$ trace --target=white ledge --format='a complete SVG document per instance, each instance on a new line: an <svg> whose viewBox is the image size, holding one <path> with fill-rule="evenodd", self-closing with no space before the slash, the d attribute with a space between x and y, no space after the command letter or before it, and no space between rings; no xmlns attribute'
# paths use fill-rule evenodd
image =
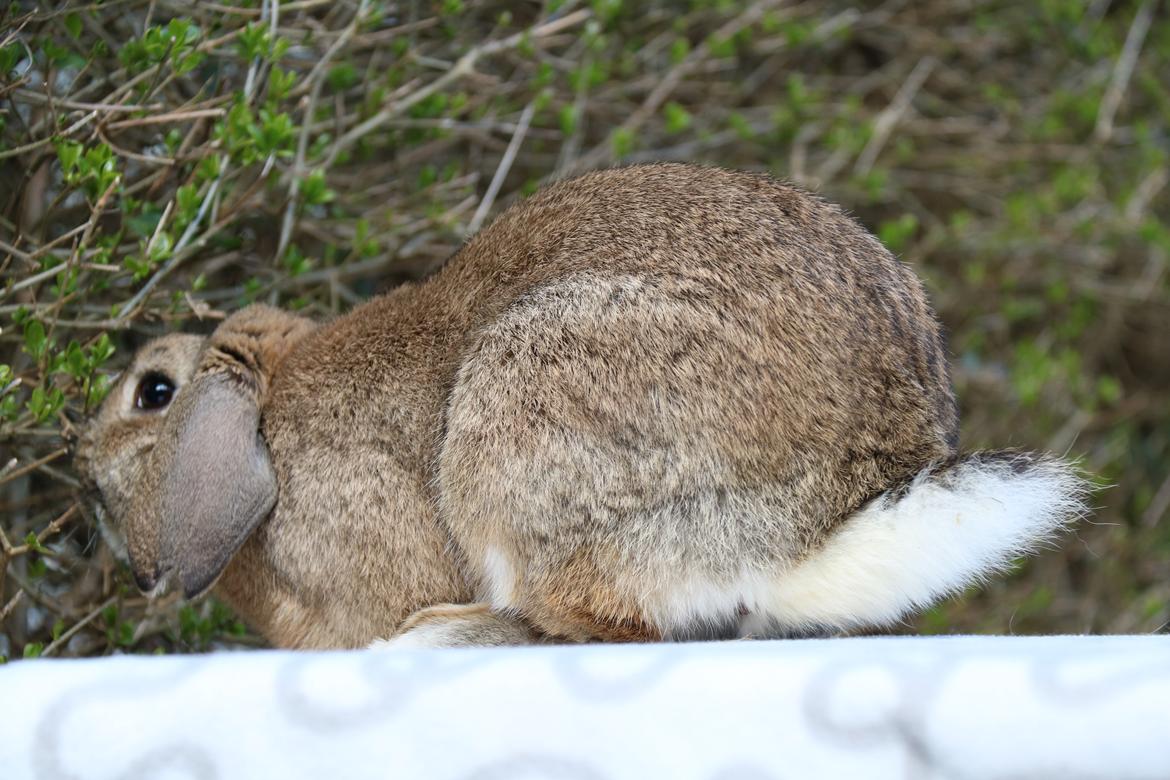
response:
<svg viewBox="0 0 1170 780"><path fill-rule="evenodd" d="M297 653L258 651L207 655L15 662L0 668L0 773L5 780L32 778L497 778L746 778L805 778L1170 777L1170 636L1013 638L1009 637L879 638L665 645Z"/></svg>

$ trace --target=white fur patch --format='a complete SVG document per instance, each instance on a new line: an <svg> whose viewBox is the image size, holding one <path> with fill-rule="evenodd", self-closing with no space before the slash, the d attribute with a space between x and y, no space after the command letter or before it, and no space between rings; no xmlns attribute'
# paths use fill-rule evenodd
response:
<svg viewBox="0 0 1170 780"><path fill-rule="evenodd" d="M663 630L668 639L681 639L700 634L707 629L716 629L736 622L741 608L754 609L764 600L770 585L770 578L767 574L744 571L731 582L719 582L702 575L681 575L666 581L650 597L643 600L643 607L649 619Z"/></svg>
<svg viewBox="0 0 1170 780"><path fill-rule="evenodd" d="M1072 466L1053 460L1017 460L971 456L937 476L924 471L899 497L884 494L844 521L820 549L784 572L743 571L731 581L718 582L698 574L673 579L645 603L648 616L670 636L685 636L698 628L739 619L739 634L760 636L775 632L887 624L1008 567L1013 560L1043 544L1084 512L1086 485Z"/></svg>
<svg viewBox="0 0 1170 780"><path fill-rule="evenodd" d="M121 531L110 522L103 504L96 502L93 506L101 533L110 548L116 559L129 566L128 546L125 537Z"/></svg>
<svg viewBox="0 0 1170 780"><path fill-rule="evenodd" d="M822 549L779 578L769 592L764 611L782 626L797 628L819 626L843 627L891 623L912 609L920 609L1008 567L1015 558L1037 548L1085 512L1086 485L1071 465L1051 460L1013 462L972 457L939 476L919 475L901 498L879 497L846 521Z"/></svg>
<svg viewBox="0 0 1170 780"><path fill-rule="evenodd" d="M513 606L516 596L517 574L515 569L506 555L500 548L493 546L488 546L483 559L483 575L487 591L484 595L493 608L500 609L507 609Z"/></svg>
<svg viewBox="0 0 1170 780"><path fill-rule="evenodd" d="M462 645L459 625L446 622L428 622L412 628L389 639L382 639L376 640L369 645L369 649L418 649L452 647Z"/></svg>

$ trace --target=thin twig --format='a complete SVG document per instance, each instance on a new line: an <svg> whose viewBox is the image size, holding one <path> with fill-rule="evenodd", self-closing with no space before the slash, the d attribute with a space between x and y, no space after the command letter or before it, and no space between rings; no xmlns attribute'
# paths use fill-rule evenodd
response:
<svg viewBox="0 0 1170 780"><path fill-rule="evenodd" d="M0 151L0 159L4 159L20 155L40 148L52 142L53 137L49 137L7 150ZM98 111L91 111L73 124L60 132L59 135L67 137L71 135L79 129L95 119L99 113Z"/></svg>
<svg viewBox="0 0 1170 780"><path fill-rule="evenodd" d="M115 595L110 597L94 608L76 623L45 647L40 656L45 657L52 655L55 651L66 643L77 633L117 600L119 596Z"/></svg>
<svg viewBox="0 0 1170 780"><path fill-rule="evenodd" d="M1122 52L1115 64L1109 86L1101 101L1094 130L1094 138L1099 142L1106 142L1112 134L1115 116L1127 87L1152 20L1157 0L1146 0L1136 13L1127 35Z"/></svg>
<svg viewBox="0 0 1170 780"><path fill-rule="evenodd" d="M21 601L25 594L25 589L21 589L16 591L16 592L0 611L0 624L2 624Z"/></svg>
<svg viewBox="0 0 1170 780"><path fill-rule="evenodd" d="M523 111L518 121L516 130L500 162L485 194L467 228L467 233L472 234L478 231L486 219L521 146L535 110L535 104L530 102Z"/></svg>
<svg viewBox="0 0 1170 780"><path fill-rule="evenodd" d="M57 533L64 524L75 517L80 511L79 505L74 503L40 532L36 536L36 545L41 545L50 537ZM8 552L9 557L15 557L26 553L35 548L33 544L22 544L12 547Z"/></svg>
<svg viewBox="0 0 1170 780"><path fill-rule="evenodd" d="M61 448L23 466L10 471L6 471L0 478L0 485L22 476L35 470L42 465L49 463L67 454L68 450L65 448Z"/></svg>
<svg viewBox="0 0 1170 780"><path fill-rule="evenodd" d="M209 117L223 117L227 112L221 108L208 109L190 110L117 121L106 125L107 129L114 130L147 125L177 123L190 121L194 119Z"/></svg>
<svg viewBox="0 0 1170 780"><path fill-rule="evenodd" d="M869 172L893 130L910 106L912 101L938 62L931 55L920 59L899 89L890 104L875 119L871 137L857 159L854 169L855 174L864 175Z"/></svg>
<svg viewBox="0 0 1170 780"><path fill-rule="evenodd" d="M52 104L62 108L87 111L95 111L105 113L129 113L159 110L165 106L161 103L139 104L97 103L74 101L49 95L43 95L35 91L26 89L18 89L14 91L15 96L32 103L40 105Z"/></svg>

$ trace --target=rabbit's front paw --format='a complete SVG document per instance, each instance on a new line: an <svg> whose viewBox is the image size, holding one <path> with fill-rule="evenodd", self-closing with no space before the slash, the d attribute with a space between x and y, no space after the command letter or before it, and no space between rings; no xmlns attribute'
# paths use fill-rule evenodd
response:
<svg viewBox="0 0 1170 780"><path fill-rule="evenodd" d="M444 604L425 608L414 613L403 622L397 635L388 639L377 639L369 645L371 649L466 647L502 646L534 644L538 639L533 631L519 619L492 611L488 604Z"/></svg>

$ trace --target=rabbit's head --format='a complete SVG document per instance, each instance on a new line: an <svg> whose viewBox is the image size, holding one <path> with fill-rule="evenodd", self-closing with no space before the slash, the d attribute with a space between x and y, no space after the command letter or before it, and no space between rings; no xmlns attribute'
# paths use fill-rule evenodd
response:
<svg viewBox="0 0 1170 780"><path fill-rule="evenodd" d="M171 335L143 346L94 419L79 434L74 460L87 486L98 499L98 514L116 547L121 538L138 587L148 592L172 574L188 597L199 595L212 585L253 530L270 513L278 498L276 478L260 428L260 411L275 370L295 343L315 327L310 320L264 306L251 306L225 320L210 337Z"/></svg>
<svg viewBox="0 0 1170 780"><path fill-rule="evenodd" d="M74 461L90 503L107 539L117 554L130 563L138 586L146 592L156 586L160 531L158 519L135 509L153 504L161 482L154 451L174 402L193 378L206 338L197 335L173 334L149 342L139 350L130 366L122 373L94 418L77 426Z"/></svg>

